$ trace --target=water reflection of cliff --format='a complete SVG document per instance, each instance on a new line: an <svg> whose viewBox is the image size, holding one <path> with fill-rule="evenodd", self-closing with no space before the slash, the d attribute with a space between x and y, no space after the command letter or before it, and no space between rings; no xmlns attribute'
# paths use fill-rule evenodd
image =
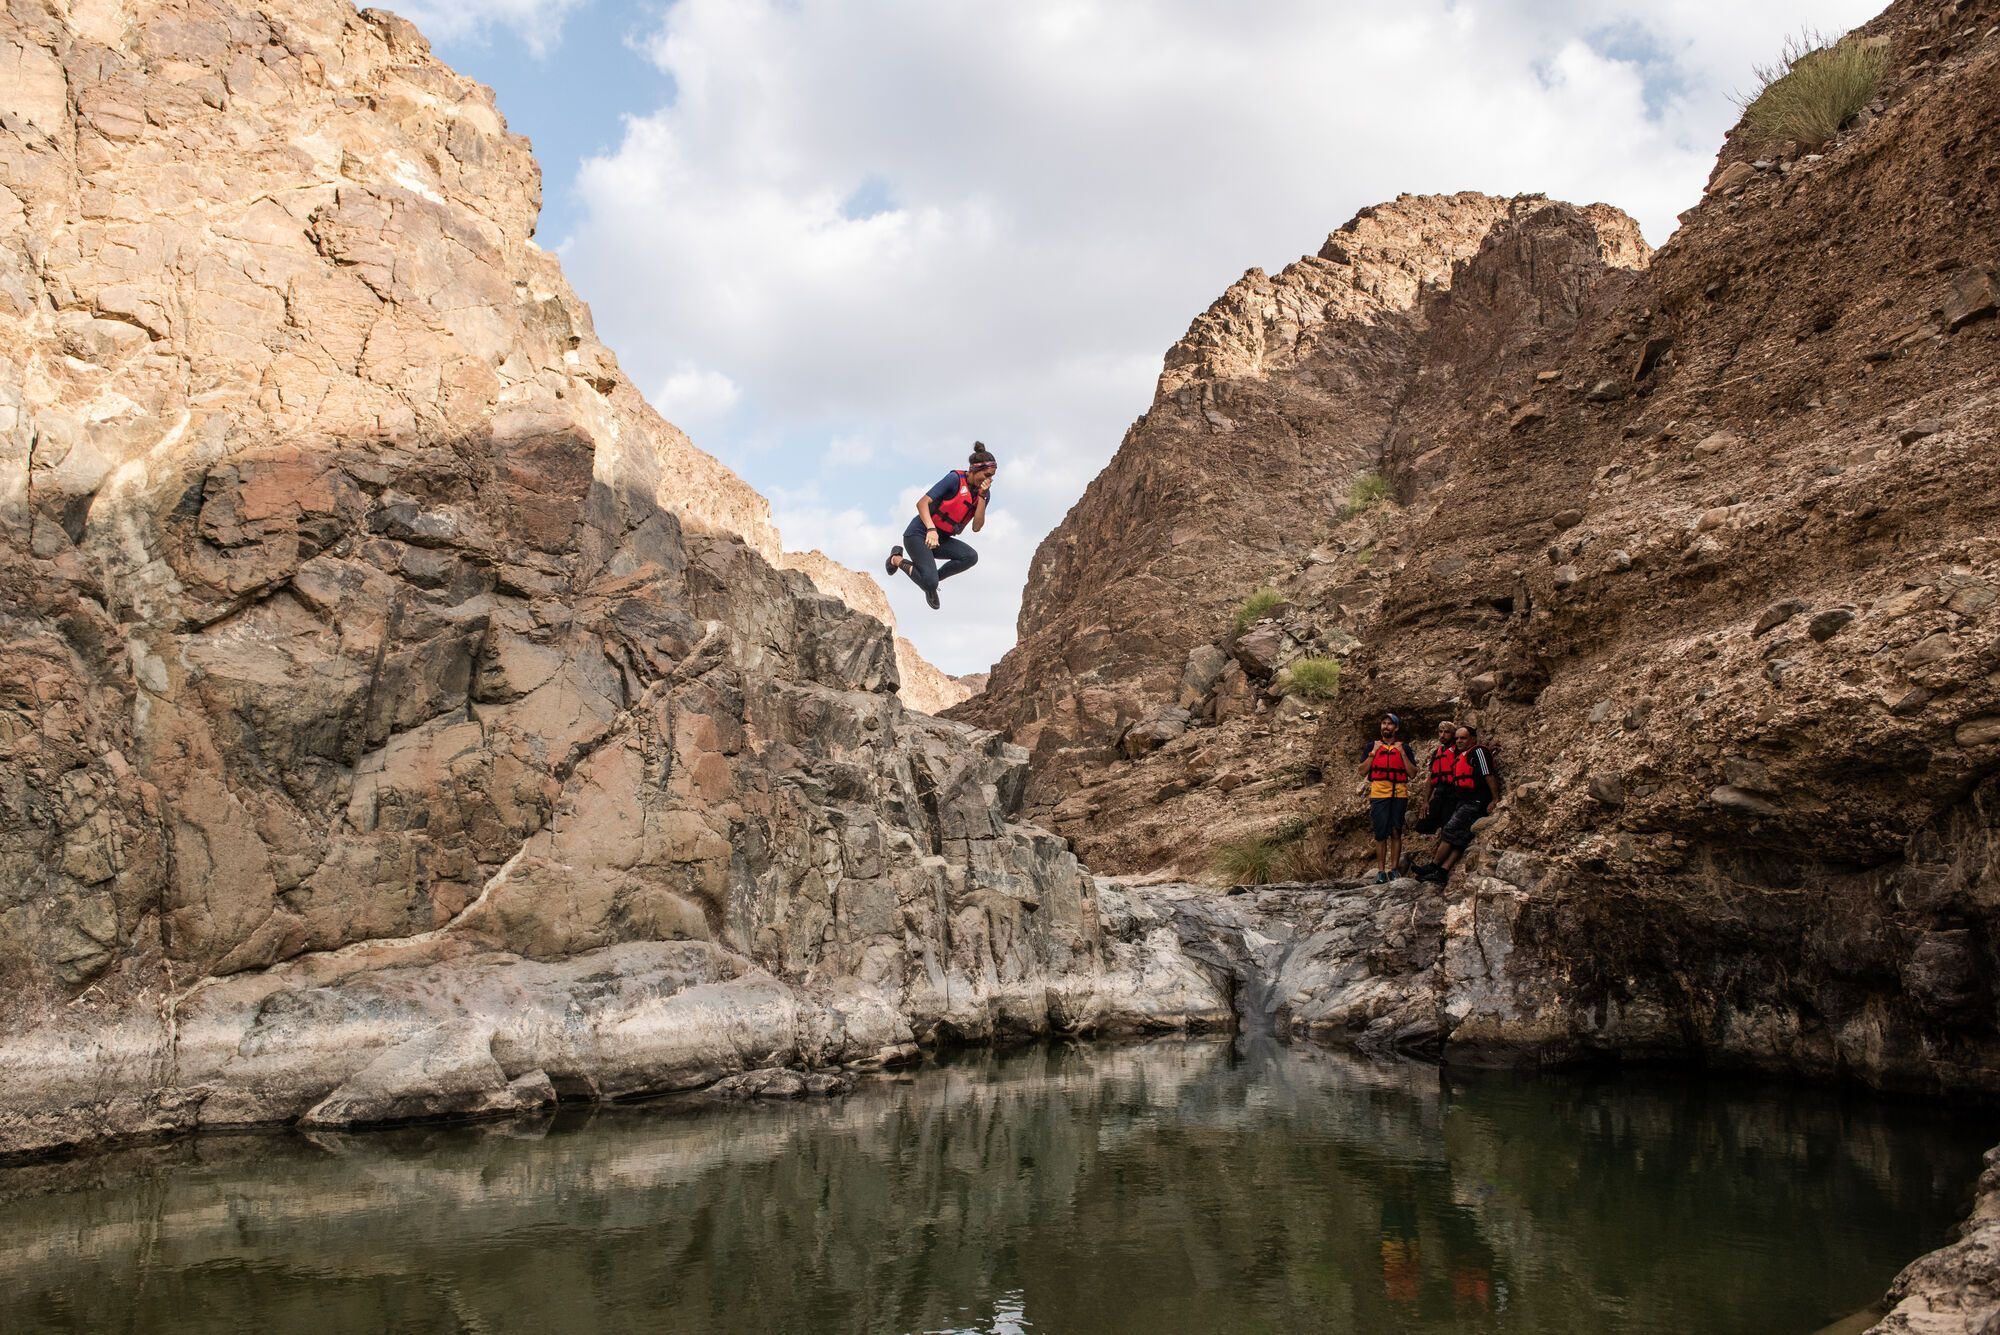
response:
<svg viewBox="0 0 2000 1335"><path fill-rule="evenodd" d="M1988 1126L1919 1109L1733 1086L1494 1075L1464 1082L1422 1066L1368 1066L1315 1050L1179 1043L1056 1049L973 1058L826 1104L681 1115L654 1108L609 1109L551 1127L508 1125L309 1139L290 1135L219 1138L0 1172L0 1328L70 1330L573 1331L1290 1330L1804 1330L1875 1297L1900 1263L1939 1241L1964 1201Z"/></svg>

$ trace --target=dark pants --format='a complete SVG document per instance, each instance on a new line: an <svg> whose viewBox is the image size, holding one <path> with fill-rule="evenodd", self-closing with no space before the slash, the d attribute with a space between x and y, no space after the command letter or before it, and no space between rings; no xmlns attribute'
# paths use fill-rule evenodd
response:
<svg viewBox="0 0 2000 1335"><path fill-rule="evenodd" d="M1439 786L1431 793L1427 812L1416 824L1416 828L1421 834L1437 834L1449 820L1458 801L1457 789Z"/></svg>
<svg viewBox="0 0 2000 1335"><path fill-rule="evenodd" d="M940 540L935 551L926 545L926 530L920 519L911 521L904 534L904 544L909 563L907 573L928 593L935 592L941 581L973 567L979 559L975 549L958 537L944 535L940 530ZM941 567L937 564L939 557L945 560Z"/></svg>
<svg viewBox="0 0 2000 1335"><path fill-rule="evenodd" d="M1440 839L1452 848L1462 853L1468 849L1473 837L1472 825L1486 814L1486 804L1474 796L1463 796L1454 808L1449 819L1439 832Z"/></svg>

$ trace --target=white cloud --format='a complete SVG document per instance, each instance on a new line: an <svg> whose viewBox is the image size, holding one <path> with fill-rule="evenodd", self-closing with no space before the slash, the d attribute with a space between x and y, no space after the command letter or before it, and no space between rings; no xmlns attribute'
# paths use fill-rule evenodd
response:
<svg viewBox="0 0 2000 1335"><path fill-rule="evenodd" d="M858 436L845 435L836 437L828 442L824 464L827 469L847 469L872 462L875 456L874 446L867 440Z"/></svg>
<svg viewBox="0 0 2000 1335"><path fill-rule="evenodd" d="M1106 0L678 0L643 44L678 90L671 106L627 120L622 143L579 175L582 221L563 254L604 335L643 384L712 375L739 392L695 439L773 493L803 476L822 479L826 498L776 508L788 540L874 571L908 514L904 491L930 483L980 437L1004 465L979 569L945 587L946 613L933 615L902 580L894 598L913 640L948 670L977 670L1006 649L1032 547L1074 501L1148 402L1161 355L1195 315L1247 266L1277 267L1310 250L1359 207L1408 191L1535 192L1626 207L1657 244L1700 191L1739 89L1801 19L1833 32L1867 17L1880 0L1489 0L1405 0L1116 3Z"/></svg>
<svg viewBox="0 0 2000 1335"><path fill-rule="evenodd" d="M741 390L731 378L718 371L683 363L667 376L652 403L659 412L692 435L722 426L741 397Z"/></svg>
<svg viewBox="0 0 2000 1335"><path fill-rule="evenodd" d="M569 14L584 5L588 0L403 0L393 6L395 12L413 21L433 40L449 41L482 36L494 28L512 31L537 57L547 53L560 38L562 26Z"/></svg>

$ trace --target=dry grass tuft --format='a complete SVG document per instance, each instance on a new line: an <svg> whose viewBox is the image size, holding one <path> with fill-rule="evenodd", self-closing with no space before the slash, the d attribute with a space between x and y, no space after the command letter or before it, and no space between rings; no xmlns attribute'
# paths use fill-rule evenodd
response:
<svg viewBox="0 0 2000 1335"><path fill-rule="evenodd" d="M1833 43L1809 29L1787 41L1779 62L1757 69L1759 90L1744 102L1744 124L1759 145L1775 146L1791 140L1808 150L1823 145L1873 98L1887 66L1888 48L1851 37Z"/></svg>
<svg viewBox="0 0 2000 1335"><path fill-rule="evenodd" d="M1254 591L1239 607L1234 616L1234 631L1239 634L1284 602L1283 596L1276 589L1265 587Z"/></svg>

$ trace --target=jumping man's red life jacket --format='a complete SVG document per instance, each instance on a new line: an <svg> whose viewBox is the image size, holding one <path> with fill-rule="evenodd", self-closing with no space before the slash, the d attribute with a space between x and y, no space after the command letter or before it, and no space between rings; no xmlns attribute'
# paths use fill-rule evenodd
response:
<svg viewBox="0 0 2000 1335"><path fill-rule="evenodd" d="M979 498L978 490L971 484L967 470L954 470L952 475L958 482L957 493L943 501L933 503L932 515L941 531L948 535L955 535L965 528L976 510Z"/></svg>

